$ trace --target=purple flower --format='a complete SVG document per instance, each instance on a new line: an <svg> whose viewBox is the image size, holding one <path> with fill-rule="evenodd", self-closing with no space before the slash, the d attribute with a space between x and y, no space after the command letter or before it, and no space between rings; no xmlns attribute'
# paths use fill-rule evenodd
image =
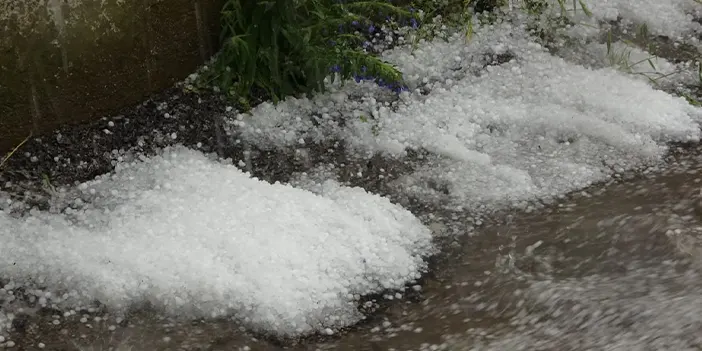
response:
<svg viewBox="0 0 702 351"><path fill-rule="evenodd" d="M373 33L375 32L376 28L372 23L370 26L369 24L368 31L368 32L372 34Z"/></svg>
<svg viewBox="0 0 702 351"><path fill-rule="evenodd" d="M398 94L403 93L401 92L409 91L409 88L407 86L401 85L402 86L397 86L393 88L393 91Z"/></svg>
<svg viewBox="0 0 702 351"><path fill-rule="evenodd" d="M417 29L419 25L417 20L415 18L411 18L413 19L410 19L410 21L412 28Z"/></svg>

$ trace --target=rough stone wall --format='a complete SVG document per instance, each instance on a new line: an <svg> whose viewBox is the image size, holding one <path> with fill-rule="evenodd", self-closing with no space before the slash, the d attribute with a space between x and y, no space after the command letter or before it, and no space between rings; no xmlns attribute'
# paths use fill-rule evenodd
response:
<svg viewBox="0 0 702 351"><path fill-rule="evenodd" d="M122 108L138 103L154 92L163 89L184 78L213 53L219 31L218 14L224 0L0 0L0 156L29 135L39 135L66 123L79 123L116 113Z"/></svg>

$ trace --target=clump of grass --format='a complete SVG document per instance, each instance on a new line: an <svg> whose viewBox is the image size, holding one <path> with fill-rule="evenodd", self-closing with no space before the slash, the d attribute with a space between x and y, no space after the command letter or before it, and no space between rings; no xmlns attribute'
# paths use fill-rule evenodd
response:
<svg viewBox="0 0 702 351"><path fill-rule="evenodd" d="M474 16L476 13L481 21L490 21L496 17L495 11L505 4L505 0L448 0L444 2L440 2L429 0L418 0L411 3L411 9L417 13L419 22L413 23L410 42L413 51L418 49L420 43L424 40L432 40L438 38L447 41L455 31L462 32L466 42L470 41L474 33L473 22Z"/></svg>
<svg viewBox="0 0 702 351"><path fill-rule="evenodd" d="M613 45L612 32L608 31L606 44L607 48L607 57L609 65L629 74L641 75L649 79L652 83L657 84L662 79L678 73L677 71L665 74L660 72L654 61L659 57L650 53L647 57L636 61L632 60L631 56L634 49L637 45L631 41L621 40L626 46L618 51ZM650 36L648 28L646 24L642 24L638 28L636 32L637 39L642 42L647 49L647 53L655 51L653 45L648 42ZM642 65L647 65L651 70L647 71L643 71L638 67Z"/></svg>
<svg viewBox="0 0 702 351"><path fill-rule="evenodd" d="M411 3L414 8L421 9L432 17L435 16L440 16L448 20L461 18L463 12L470 8L473 13L484 13L493 12L508 4L508 0L446 0L442 1L430 0L414 0Z"/></svg>
<svg viewBox="0 0 702 351"><path fill-rule="evenodd" d="M210 67L201 74L201 79L231 97L238 97L245 106L253 96L263 94L276 102L286 97L325 91L325 78L347 80L360 72L389 82L402 82L402 75L395 67L363 50L364 37L353 26L370 25L373 17L381 13L397 16L412 17L410 11L381 0L228 0L222 10L222 49Z"/></svg>
<svg viewBox="0 0 702 351"><path fill-rule="evenodd" d="M473 22L469 18L465 21L464 14L466 18L470 11L468 7L464 5L458 7L452 6L455 10L450 12L452 14L443 14L447 9L437 6L424 6L421 4L412 4L413 8L420 8L419 12L419 19L423 22L421 26L417 26L411 35L411 43L412 51L418 49L419 45L422 40L431 40L438 37L448 41L448 36L445 30L446 25L457 27ZM461 3L468 3L472 0L466 0Z"/></svg>
<svg viewBox="0 0 702 351"><path fill-rule="evenodd" d="M581 0L573 0L571 3L566 0L521 0L519 4L524 11L529 15L530 19L528 27L533 36L541 40L545 45L553 42L559 30L576 24L576 15L581 11L586 17L591 17L592 13L585 3Z"/></svg>
<svg viewBox="0 0 702 351"><path fill-rule="evenodd" d="M609 66L613 67L623 72L635 75L639 75L648 79L650 83L656 86L660 86L662 80L671 76L682 73L683 69L679 68L664 74L655 63L659 56L651 53L659 52L659 48L654 44L650 42L651 35L647 25L645 23L638 26L633 40L620 39L620 42L624 44L623 48L616 48L614 44L612 30L607 32L606 45L606 53ZM693 61L697 69L697 81L696 85L688 88L702 92L702 60L698 58ZM702 107L702 102L697 98L693 97L689 91L685 91L678 89L677 93L688 101L691 105ZM645 48L645 52L650 53L645 57L637 59L632 59L632 53L636 47ZM641 68L641 65L648 67L649 69Z"/></svg>

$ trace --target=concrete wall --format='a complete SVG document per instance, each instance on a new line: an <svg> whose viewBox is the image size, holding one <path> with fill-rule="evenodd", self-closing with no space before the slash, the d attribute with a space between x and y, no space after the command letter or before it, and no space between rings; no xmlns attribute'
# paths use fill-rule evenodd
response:
<svg viewBox="0 0 702 351"><path fill-rule="evenodd" d="M163 89L184 78L213 53L219 31L218 14L224 0L0 0L0 156L31 133L37 135L51 130L62 124L84 122L115 113L120 109L140 102L152 93Z"/></svg>

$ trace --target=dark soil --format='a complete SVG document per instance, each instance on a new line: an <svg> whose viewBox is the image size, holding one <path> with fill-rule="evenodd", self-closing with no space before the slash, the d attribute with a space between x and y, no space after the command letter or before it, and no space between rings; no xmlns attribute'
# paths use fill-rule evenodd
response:
<svg viewBox="0 0 702 351"><path fill-rule="evenodd" d="M233 113L229 103L222 97L212 94L201 94L185 93L178 88L171 88L141 104L121 111L118 115L89 124L63 127L47 135L29 140L11 157L0 171L0 189L10 195L14 200L48 210L48 201L51 195L51 188L67 187L90 180L99 175L111 172L119 161L128 154L149 156L157 154L162 148L178 144L237 161L245 158L245 147L234 142L236 136L228 136L224 128L224 115ZM368 191L381 191L383 187L379 179L384 178L384 184L395 175L409 171L407 164L400 162L392 163L379 157L349 160L342 142L331 142L327 145L314 145L307 150L305 159L296 154L295 150L285 151L268 151L249 149L253 175L264 180L287 182L294 173L306 171L320 164L335 164L341 181L355 185L363 184ZM356 176L360 170L364 176Z"/></svg>
<svg viewBox="0 0 702 351"><path fill-rule="evenodd" d="M116 164L122 160L137 155L151 156L157 154L162 148L179 144L236 161L245 159L245 152L249 154L253 176L271 182L289 182L293 175L308 171L316 166L332 164L339 181L350 186L361 186L368 191L393 197L387 184L398 176L412 171L409 161L389 160L378 156L353 158L346 152L343 142L331 142L326 145L314 145L306 150L306 157L301 158L295 150L270 151L250 149L234 142L237 137L228 135L224 128L224 117L235 112L224 98L213 94L184 93L180 88L171 88L136 106L125 109L115 116L89 124L63 127L47 135L29 140L9 159L0 173L0 201L3 191L13 200L10 208L15 215L22 216L30 207L59 212L62 208L53 208L50 201L58 189L67 188L113 171ZM368 317L367 322L377 320L390 303L380 294L365 297L359 304L369 303L362 310ZM37 329L36 324L22 314L13 323L13 340L23 343L28 331ZM394 202L400 202L418 215L438 212L428 208L414 199L394 198ZM327 340L330 338L317 335L298 340L269 340L280 346L304 342ZM420 301L422 295L408 288L404 301ZM38 312L41 319L48 318L62 312L47 309ZM96 317L105 312L98 302L98 313L79 312ZM18 290L15 295L24 301L30 297ZM431 260L430 265L434 267L440 262ZM0 288L5 283L0 276ZM432 278L430 273L422 279ZM353 328L362 327L365 322ZM0 204L1 209L7 204Z"/></svg>

